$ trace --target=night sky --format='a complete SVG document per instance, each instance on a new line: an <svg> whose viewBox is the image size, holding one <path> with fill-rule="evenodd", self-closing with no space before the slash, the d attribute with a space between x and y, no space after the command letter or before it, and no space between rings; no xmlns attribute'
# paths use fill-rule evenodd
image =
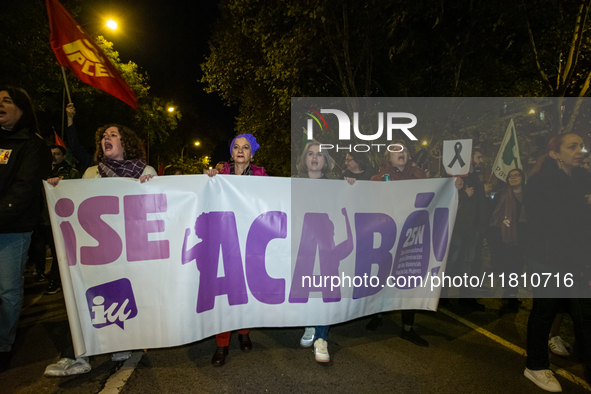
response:
<svg viewBox="0 0 591 394"><path fill-rule="evenodd" d="M204 85L199 82L202 76L200 65L204 60L209 51L208 43L214 23L219 15L218 2L213 0L198 1L182 0L157 1L153 0L81 0L82 9L77 19L80 24L93 35L102 34L108 40L114 43L114 49L118 51L122 62L133 61L148 75L152 93L160 97L173 100L183 115L177 131L187 142L200 138L202 133L208 132L198 125L216 125L230 138L233 134L234 119L238 111L236 107L232 108L225 106L217 94L207 94L204 90ZM115 19L119 25L118 31L112 31L102 25L107 18ZM213 154L214 160L226 160L228 157L219 157L227 146L222 150L220 146Z"/></svg>

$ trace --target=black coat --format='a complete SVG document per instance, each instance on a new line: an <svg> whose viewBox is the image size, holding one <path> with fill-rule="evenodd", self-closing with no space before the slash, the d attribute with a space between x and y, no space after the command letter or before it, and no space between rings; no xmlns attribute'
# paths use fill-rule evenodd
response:
<svg viewBox="0 0 591 394"><path fill-rule="evenodd" d="M52 158L51 150L41 137L24 129L15 132L0 129L0 233L16 233L32 231L39 221L42 193L42 181L50 175Z"/></svg>
<svg viewBox="0 0 591 394"><path fill-rule="evenodd" d="M489 201L486 196L483 184L475 173L469 173L468 176L463 178L464 184L463 188L458 193L459 202L454 229L454 233L460 234L464 234L476 232L483 234L488 229L490 222L490 216ZM465 190L468 187L474 187L474 194L469 197Z"/></svg>
<svg viewBox="0 0 591 394"><path fill-rule="evenodd" d="M591 205L587 203L586 195L591 194L591 174L582 168L574 168L570 177L562 170L558 166L554 160L548 159L543 164L541 170L530 178L524 189L524 205L527 221L527 234L526 253L533 264L532 269L539 271L543 270L549 272L571 273L583 283L583 278L588 275L589 256L591 240Z"/></svg>

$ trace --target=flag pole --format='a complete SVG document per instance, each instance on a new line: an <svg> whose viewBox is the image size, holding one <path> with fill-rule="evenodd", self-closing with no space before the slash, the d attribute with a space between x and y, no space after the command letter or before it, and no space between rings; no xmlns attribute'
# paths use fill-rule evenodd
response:
<svg viewBox="0 0 591 394"><path fill-rule="evenodd" d="M62 105L62 119L61 126L61 137L63 140L64 135L64 131L65 115L65 97L66 93L64 88L63 92Z"/></svg>
<svg viewBox="0 0 591 394"><path fill-rule="evenodd" d="M65 87L67 94L69 103L72 103L71 97L68 84L67 81L65 70L65 66L61 66L62 73L64 81Z"/></svg>

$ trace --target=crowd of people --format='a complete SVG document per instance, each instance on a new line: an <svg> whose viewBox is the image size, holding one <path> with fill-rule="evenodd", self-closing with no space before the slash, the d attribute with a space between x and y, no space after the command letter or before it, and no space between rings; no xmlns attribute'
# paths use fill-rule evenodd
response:
<svg viewBox="0 0 591 394"><path fill-rule="evenodd" d="M581 137L576 134L558 134L549 141L546 154L540 158L529 177L519 168L511 170L499 191L491 198L492 187L482 179L483 152L473 149L469 174L455 181L459 203L447 261L447 271L478 275L482 267L483 241L485 237L490 251L492 268L507 274L521 272L526 263L532 271L553 273L566 268L581 278L577 283L591 284L588 257L591 253L591 172ZM32 103L25 91L19 88L7 86L0 88L0 256L0 372L8 367L17 329L23 294L23 277L27 256L36 270L36 280L45 280L45 246L56 257L47 210L42 193L42 179L56 187L61 180L81 178L130 177L145 182L156 176L156 171L148 165L141 140L132 130L123 125L109 124L98 129L95 135L96 150L93 157L79 144L73 120L76 112L72 103L67 106L68 131L67 138L69 150L80 166L81 172L65 160L67 150L61 145L48 146L38 134L38 127ZM559 355L568 355L568 347L559 336L562 313L570 314L574 324L574 333L585 368L587 381L591 383L591 299L585 298L580 287L574 286L566 298L537 294L536 288L527 329L527 360L524 376L546 391L558 392L562 388L549 368L548 349ZM317 141L309 141L297 162L297 177L313 179L341 179L351 184L360 181L396 181L428 178L427 172L413 162L411 151L404 141L395 142L400 149L386 152L380 163L371 163L366 154L347 151L342 168ZM231 160L204 172L211 178L219 174L256 176L267 176L265 169L251 162L260 145L252 134L239 134L230 145ZM62 353L60 360L46 368L46 376L63 376L88 372L92 368L87 357L75 357L71 343ZM299 345L313 348L317 362L329 362L328 341L329 325L306 327ZM414 330L414 310L403 310L400 337L419 346L428 347L429 343ZM231 332L216 334L217 347L210 363L219 367L226 363ZM461 288L458 303L475 311L484 311L484 307L467 288ZM56 294L61 288L58 264L54 259L48 276L50 281L44 294ZM508 309L516 312L521 304L516 287L506 287L502 295ZM248 327L237 331L240 349L246 352L253 349ZM374 330L383 323L381 313L371 317L366 329ZM117 361L128 359L131 352L117 352L111 357ZM446 293L441 293L440 306L447 307L451 305ZM180 170L172 168L170 174L180 174Z"/></svg>

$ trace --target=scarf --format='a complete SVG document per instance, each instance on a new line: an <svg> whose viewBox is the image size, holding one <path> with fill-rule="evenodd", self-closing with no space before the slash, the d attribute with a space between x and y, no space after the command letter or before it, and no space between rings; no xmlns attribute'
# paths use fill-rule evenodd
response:
<svg viewBox="0 0 591 394"><path fill-rule="evenodd" d="M517 245L518 240L517 233L517 224L520 219L518 216L518 202L511 187L505 187L500 195L500 199L492 215L491 224L493 226L499 227L501 231L502 241L507 244L512 245Z"/></svg>
<svg viewBox="0 0 591 394"><path fill-rule="evenodd" d="M238 175L254 175L250 163L247 168L240 174ZM235 163L231 163L229 164L230 170L230 174L235 175L236 175L235 170Z"/></svg>
<svg viewBox="0 0 591 394"><path fill-rule="evenodd" d="M99 174L103 177L126 177L139 179L147 164L140 159L122 160L112 160L104 156L98 166Z"/></svg>

